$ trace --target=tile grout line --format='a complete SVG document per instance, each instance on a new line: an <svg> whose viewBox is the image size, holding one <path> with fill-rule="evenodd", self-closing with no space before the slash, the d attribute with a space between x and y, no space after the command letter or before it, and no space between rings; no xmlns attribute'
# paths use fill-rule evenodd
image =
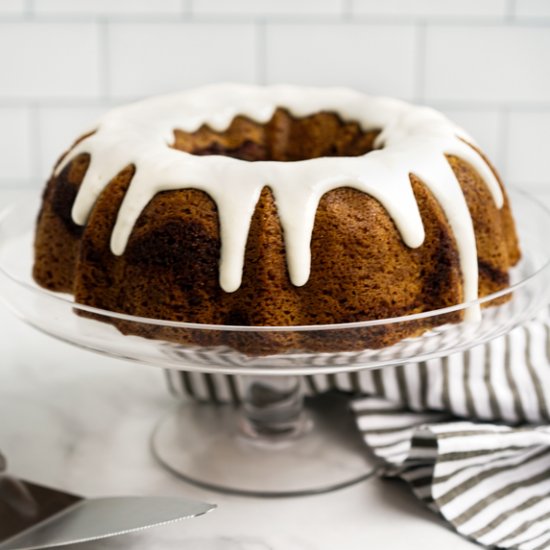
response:
<svg viewBox="0 0 550 550"><path fill-rule="evenodd" d="M99 92L100 100L106 101L109 97L110 91L109 73L110 63L110 58L109 23L105 18L97 19L98 31L98 56Z"/></svg>
<svg viewBox="0 0 550 550"><path fill-rule="evenodd" d="M192 16L194 11L193 6L193 0L181 0L181 14L183 19L186 19Z"/></svg>
<svg viewBox="0 0 550 550"><path fill-rule="evenodd" d="M31 162L31 180L35 180L37 181L42 177L41 170L43 152L42 152L40 136L41 132L40 117L40 106L38 102L29 103L29 122L31 135L30 139L32 159Z"/></svg>
<svg viewBox="0 0 550 550"><path fill-rule="evenodd" d="M498 128L499 130L499 141L497 151L500 169L503 173L502 175L505 180L507 180L509 175L508 146L508 137L510 121L509 120L510 113L509 108L505 107L500 109L499 124Z"/></svg>
<svg viewBox="0 0 550 550"><path fill-rule="evenodd" d="M256 23L256 79L258 84L266 84L267 76L266 66L267 62L267 35L266 22L263 20Z"/></svg>
<svg viewBox="0 0 550 550"><path fill-rule="evenodd" d="M416 33L415 44L416 48L415 75L416 73L415 84L415 101L421 103L425 103L425 91L426 85L425 81L426 77L426 42L427 26L425 22L415 25Z"/></svg>
<svg viewBox="0 0 550 550"><path fill-rule="evenodd" d="M515 17L516 11L516 0L507 0L505 19L505 23L512 23L517 22L517 18Z"/></svg>
<svg viewBox="0 0 550 550"><path fill-rule="evenodd" d="M25 19L32 19L34 15L34 0L25 0L23 14Z"/></svg>
<svg viewBox="0 0 550 550"><path fill-rule="evenodd" d="M465 16L445 17L369 15L358 13L348 14L345 10L340 13L330 14L317 14L307 15L299 14L263 15L233 14L229 16L196 14L192 11L181 11L177 14L154 13L150 14L91 14L35 13L33 0L27 0L29 7L20 15L0 14L0 23L12 23L16 21L22 22L31 20L42 23L79 23L95 21L99 18L118 23L133 24L152 23L177 24L183 21L199 24L241 24L245 23L252 24L262 21L271 23L290 24L309 26L324 24L330 25L347 24L370 25L387 25L404 26L417 24L422 22L443 27L498 27L505 26L510 23L527 28L542 28L550 26L550 20L546 17L535 17L517 18L514 13L498 16L485 17Z"/></svg>
<svg viewBox="0 0 550 550"><path fill-rule="evenodd" d="M353 0L343 0L342 9L342 13L341 13L343 21L353 21L354 17L353 8Z"/></svg>

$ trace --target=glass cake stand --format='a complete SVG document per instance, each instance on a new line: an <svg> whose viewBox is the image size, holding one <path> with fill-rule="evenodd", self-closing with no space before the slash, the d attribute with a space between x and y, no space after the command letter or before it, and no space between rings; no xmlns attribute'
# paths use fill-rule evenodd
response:
<svg viewBox="0 0 550 550"><path fill-rule="evenodd" d="M28 324L55 338L88 350L162 368L223 374L242 375L231 379L244 397L242 406L189 403L182 405L159 421L151 439L153 453L161 464L183 479L210 488L240 494L267 496L287 496L323 492L346 486L368 477L376 466L365 452L343 398L334 395L314 400L305 407L299 377L304 375L341 373L421 361L462 351L504 334L535 315L550 299L550 212L528 195L512 190L510 195L524 257L512 273L512 284L509 288L474 302L409 316L344 324L284 327L216 326L142 318L91 308L74 303L71 296L52 293L37 286L31 279L33 233L38 202L14 203L0 214L0 295L9 308ZM357 349L366 334L379 334L396 327L406 328L431 319L434 328L417 337L404 339L393 345L376 349ZM490 302L500 304L481 309L481 318L475 321L448 322L453 313ZM271 345L288 341L314 342L296 347ZM213 335L217 344L211 346Z"/></svg>

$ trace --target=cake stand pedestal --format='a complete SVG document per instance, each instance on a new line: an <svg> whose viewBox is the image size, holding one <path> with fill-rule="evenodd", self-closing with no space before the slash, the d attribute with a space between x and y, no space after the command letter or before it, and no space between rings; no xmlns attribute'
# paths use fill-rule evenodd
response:
<svg viewBox="0 0 550 550"><path fill-rule="evenodd" d="M181 478L206 487L246 495L281 496L313 494L343 487L371 476L376 467L361 442L343 397L329 396L313 401L304 409L297 376L343 373L425 360L463 351L502 335L533 317L550 299L550 248L546 242L550 231L550 213L539 202L520 192L510 191L510 197L523 250L522 262L514 269L511 287L476 301L439 310L390 319L380 319L356 323L294 327L241 327L192 324L136 317L75 304L70 296L55 294L41 289L32 281L33 233L38 201L15 203L0 213L0 297L17 316L44 333L82 348L148 365L178 370L238 375L244 400L241 409L226 405L187 404L162 419L157 425L151 440L153 452L161 464ZM383 349L355 349L365 333L411 327L426 319L435 328L419 337L406 339ZM246 354L231 342L261 342L270 340L323 342L323 352L308 349L284 349L276 354ZM480 307L481 314L475 322L448 323L449 313ZM211 341L210 336L224 334L227 345L206 347L181 343ZM311 338L298 338L298 332ZM131 334L147 334L149 338Z"/></svg>
<svg viewBox="0 0 550 550"><path fill-rule="evenodd" d="M302 397L298 377L243 377L248 388L242 407L194 403L180 405L177 410L161 419L153 433L151 442L153 453L162 465L182 479L207 488L230 493L258 496L293 496L319 493L338 489L366 479L376 471L376 462L367 452L356 428L345 397L335 394L309 399L306 407L302 407Z"/></svg>

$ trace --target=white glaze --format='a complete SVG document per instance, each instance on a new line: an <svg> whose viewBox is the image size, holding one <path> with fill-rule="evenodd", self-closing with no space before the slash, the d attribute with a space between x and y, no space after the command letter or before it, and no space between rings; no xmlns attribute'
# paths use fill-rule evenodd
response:
<svg viewBox="0 0 550 550"><path fill-rule="evenodd" d="M471 138L437 111L388 98L372 97L344 88L308 88L285 86L261 87L225 84L205 87L178 94L154 98L112 110L100 119L93 134L76 145L57 167L57 174L80 153L90 153L91 161L74 204L72 214L75 223L84 225L100 193L113 177L128 165L135 164L136 171L119 211L111 240L112 253L123 254L134 224L149 201L160 191L193 188L203 190L215 201L219 213L221 237L220 285L227 292L233 292L240 286L249 227L256 203L264 186L269 186L274 195L283 230L290 278L295 286L307 283L310 270L310 242L318 203L324 192L341 187L352 187L373 196L386 208L408 246L418 248L424 241L424 229L410 181L410 174L418 175L442 206L456 238L464 284L464 300L476 300L478 289L477 253L472 220L459 184L444 154L457 155L474 167L486 183L498 208L502 207L503 197L498 181L482 157L463 140L473 143ZM205 124L217 131L224 131L238 114L261 123L269 121L277 107L285 108L295 116L302 117L321 111L337 112L344 120L357 121L363 130L382 129L374 145L379 149L359 157L326 157L294 162L257 161L250 162L223 156L197 156L173 149L174 129L192 132Z"/></svg>

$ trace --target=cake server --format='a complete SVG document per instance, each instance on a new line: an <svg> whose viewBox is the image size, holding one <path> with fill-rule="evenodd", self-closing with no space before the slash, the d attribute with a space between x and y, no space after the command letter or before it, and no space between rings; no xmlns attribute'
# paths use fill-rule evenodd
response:
<svg viewBox="0 0 550 550"><path fill-rule="evenodd" d="M35 550L111 537L179 520L200 516L212 510L216 506L179 497L162 497L146 496L86 498L19 479L0 473L0 550ZM0 471L5 461L0 453Z"/></svg>

